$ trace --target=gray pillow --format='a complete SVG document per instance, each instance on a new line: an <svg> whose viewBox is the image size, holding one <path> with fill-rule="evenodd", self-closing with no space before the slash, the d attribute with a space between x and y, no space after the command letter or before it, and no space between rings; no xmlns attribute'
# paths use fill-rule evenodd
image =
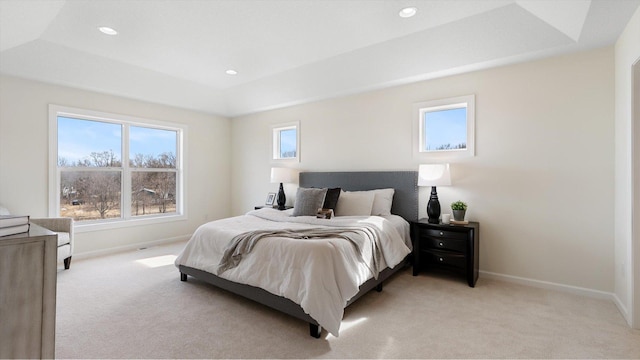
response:
<svg viewBox="0 0 640 360"><path fill-rule="evenodd" d="M315 216L318 210L318 209L322 208L327 190L326 188L321 189L313 188L298 188L295 200L293 216Z"/></svg>

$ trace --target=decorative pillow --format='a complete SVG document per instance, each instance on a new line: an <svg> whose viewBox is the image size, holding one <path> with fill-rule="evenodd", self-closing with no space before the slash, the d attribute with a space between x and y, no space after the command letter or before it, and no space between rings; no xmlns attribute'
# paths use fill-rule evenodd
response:
<svg viewBox="0 0 640 360"><path fill-rule="evenodd" d="M325 209L330 209L335 210L338 202L341 191L341 188L329 188L327 190L323 206L321 206Z"/></svg>
<svg viewBox="0 0 640 360"><path fill-rule="evenodd" d="M318 210L323 206L327 189L325 188L321 189L311 188L298 188L296 195L294 207L293 216L315 216Z"/></svg>
<svg viewBox="0 0 640 360"><path fill-rule="evenodd" d="M377 189L372 191L375 195L371 212L371 215L384 216L391 215L391 210L395 189L391 188L385 189Z"/></svg>
<svg viewBox="0 0 640 360"><path fill-rule="evenodd" d="M371 215L371 211L375 195L373 192L362 191L360 192L346 192L342 191L340 195L335 211L335 216L367 216Z"/></svg>

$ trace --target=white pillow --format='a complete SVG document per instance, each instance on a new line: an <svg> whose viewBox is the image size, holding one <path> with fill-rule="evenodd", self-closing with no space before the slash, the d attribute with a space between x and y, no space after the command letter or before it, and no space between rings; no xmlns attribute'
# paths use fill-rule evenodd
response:
<svg viewBox="0 0 640 360"><path fill-rule="evenodd" d="M386 189L382 189L370 190L375 194L374 201L372 206L371 215L383 216L387 216L391 215L391 210L393 198L396 189L390 188Z"/></svg>
<svg viewBox="0 0 640 360"><path fill-rule="evenodd" d="M375 196L373 192L364 191L362 192L348 192L342 191L339 198L335 211L335 216L370 216Z"/></svg>

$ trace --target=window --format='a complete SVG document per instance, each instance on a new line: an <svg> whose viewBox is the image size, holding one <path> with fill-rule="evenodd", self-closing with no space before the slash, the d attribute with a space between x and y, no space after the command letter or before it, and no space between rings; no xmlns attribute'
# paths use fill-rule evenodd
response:
<svg viewBox="0 0 640 360"><path fill-rule="evenodd" d="M288 159L297 160L299 159L299 144L298 123L291 123L293 124L280 125L273 128L273 159L278 160Z"/></svg>
<svg viewBox="0 0 640 360"><path fill-rule="evenodd" d="M112 223L117 221L165 219L169 216L180 217L183 213L182 182L183 170L181 165L182 141L186 129L181 126L117 115L61 107L52 105L50 111L50 214L75 218L79 225Z"/></svg>
<svg viewBox="0 0 640 360"><path fill-rule="evenodd" d="M414 156L422 158L453 157L474 156L475 152L474 135L475 126L474 105L474 95L465 96L419 103L414 106L417 118L415 135Z"/></svg>

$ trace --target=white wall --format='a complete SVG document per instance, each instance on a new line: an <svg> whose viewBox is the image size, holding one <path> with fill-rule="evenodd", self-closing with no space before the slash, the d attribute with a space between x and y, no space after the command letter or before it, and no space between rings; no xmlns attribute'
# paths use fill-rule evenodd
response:
<svg viewBox="0 0 640 360"><path fill-rule="evenodd" d="M634 280L633 275L640 278L640 265L636 266L636 272L634 273L634 260L640 263L640 204L634 208L634 197L640 197L640 188L636 187L640 179L640 173L636 173L636 178L633 182L633 162L635 157L637 171L640 171L640 136L633 136L634 128L640 129L640 119L634 125L632 117L632 65L640 59L640 9L638 9L617 41L615 49L615 189L615 291L618 305L630 324L640 329L640 279L635 279L636 294L634 299ZM633 219L634 213L636 217L635 224ZM640 105L636 104L636 108L640 109Z"/></svg>
<svg viewBox="0 0 640 360"><path fill-rule="evenodd" d="M476 94L476 157L454 161L451 166L453 186L437 189L443 209L459 198L469 203L468 218L481 222L480 267L482 271L613 293L614 257L613 253L614 169L614 60L612 47L588 52L416 83L388 89L239 117L232 120L232 181L233 185L232 214L241 214L263 203L268 192L276 192L277 184L269 184L271 125L300 120L301 144L301 162L286 165L309 171L342 170L417 170L420 161L412 159L412 103L470 94ZM426 216L427 189L420 189L421 216ZM295 185L286 188L290 204L295 193Z"/></svg>
<svg viewBox="0 0 640 360"><path fill-rule="evenodd" d="M16 213L28 214L34 217L47 217L48 201L48 104L54 104L184 124L188 125L186 163L188 174L185 185L187 192L186 202L188 219L183 221L118 229L77 233L75 239L75 255L122 247L129 247L150 242L185 238L194 231L196 227L207 220L229 216L230 198L228 190L230 186L230 120L223 118L185 110L59 86L4 76L0 79L0 202Z"/></svg>

